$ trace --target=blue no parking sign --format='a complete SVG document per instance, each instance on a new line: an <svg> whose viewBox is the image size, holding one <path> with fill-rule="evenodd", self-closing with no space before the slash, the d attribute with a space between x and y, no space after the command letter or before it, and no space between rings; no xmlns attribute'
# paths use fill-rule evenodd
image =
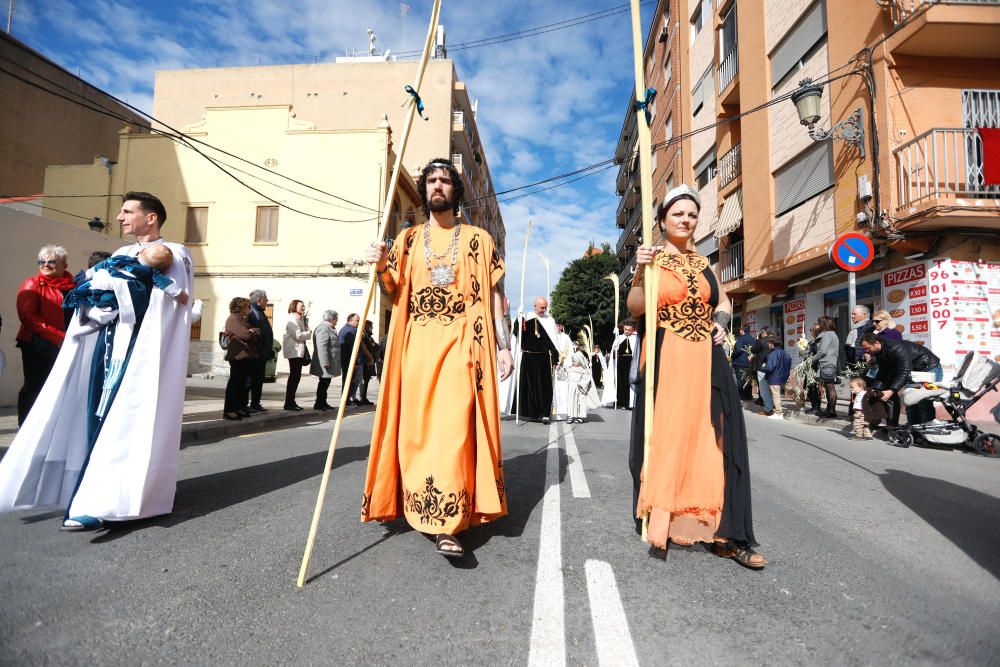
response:
<svg viewBox="0 0 1000 667"><path fill-rule="evenodd" d="M829 255L831 262L840 269L850 272L860 271L871 265L875 255L875 249L870 239L861 233L851 232L843 234L837 238L830 248Z"/></svg>

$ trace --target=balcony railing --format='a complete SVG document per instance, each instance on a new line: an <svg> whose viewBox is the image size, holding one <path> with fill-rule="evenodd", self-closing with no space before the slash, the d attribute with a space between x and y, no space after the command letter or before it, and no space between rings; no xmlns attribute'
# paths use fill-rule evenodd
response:
<svg viewBox="0 0 1000 667"><path fill-rule="evenodd" d="M637 236L639 231L639 225L641 225L641 210L638 206L630 216L619 238L616 248L616 254L620 254L622 250L629 242L629 241Z"/></svg>
<svg viewBox="0 0 1000 667"><path fill-rule="evenodd" d="M453 130L457 131L461 131L465 129L464 118L464 112L460 111L453 111L452 116Z"/></svg>
<svg viewBox="0 0 1000 667"><path fill-rule="evenodd" d="M890 11L894 26L897 26L907 20L910 16L919 11L926 5L942 4L965 5L1000 4L1000 0L880 0L879 4Z"/></svg>
<svg viewBox="0 0 1000 667"><path fill-rule="evenodd" d="M721 282L726 283L742 277L744 272L744 242L741 240L728 246L720 251L719 260L719 269Z"/></svg>
<svg viewBox="0 0 1000 667"><path fill-rule="evenodd" d="M734 180L740 175L742 170L741 149L741 144L739 142L720 158L718 165L718 169L719 189L723 188Z"/></svg>
<svg viewBox="0 0 1000 667"><path fill-rule="evenodd" d="M1000 195L1000 186L988 186L984 185L983 162L983 145L978 133L973 129L932 129L920 135L894 151L899 189L898 209L906 208L926 199L947 196L996 199Z"/></svg>
<svg viewBox="0 0 1000 667"><path fill-rule="evenodd" d="M461 170L463 166L463 157L461 153L452 154L451 160L453 164Z"/></svg>
<svg viewBox="0 0 1000 667"><path fill-rule="evenodd" d="M729 52L721 61L718 70L718 94L720 97L722 93L737 75L739 70L738 56L738 52L735 46Z"/></svg>
<svg viewBox="0 0 1000 667"><path fill-rule="evenodd" d="M619 274L619 279L620 285L625 286L630 285L632 280L633 270L635 266L635 256L633 255L626 264L624 269Z"/></svg>

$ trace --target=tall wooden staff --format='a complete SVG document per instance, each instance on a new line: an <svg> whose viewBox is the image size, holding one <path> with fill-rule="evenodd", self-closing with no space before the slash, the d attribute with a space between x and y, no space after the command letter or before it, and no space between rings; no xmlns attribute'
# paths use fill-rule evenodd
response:
<svg viewBox="0 0 1000 667"><path fill-rule="evenodd" d="M524 332L523 328L524 316L524 296L526 263L528 244L532 222L530 217L526 228L522 260L522 264L518 321L518 359L515 359L515 371L516 375L515 382L516 403L515 412L515 421L516 425L520 425L519 418L519 412L521 397L520 379L521 361L523 358L523 346Z"/></svg>
<svg viewBox="0 0 1000 667"><path fill-rule="evenodd" d="M433 47L440 9L441 0L435 0L433 7L423 52L412 88L408 87L408 92L412 91L400 140L398 144L395 163L391 174L378 233L378 241L385 240L393 204L393 198L400 174L403 170L402 161L418 105L421 82ZM337 417L330 443L318 496L313 515L308 538L297 581L297 587L303 587L316 537L340 431L349 391L342 391ZM355 339L344 383L345 388L350 387L363 336L359 333ZM369 312L376 287L375 265L371 265L365 306L361 315L361 322L365 321Z"/></svg>
<svg viewBox="0 0 1000 667"><path fill-rule="evenodd" d="M615 304L612 319L612 325L613 329L612 336L612 349L618 333L617 327L620 304L619 305L620 291L620 281L618 275L612 272L603 279L611 281L614 287L614 302ZM612 350L608 351L612 353L609 359L613 362L613 376L610 372L609 377L614 377L615 387L615 392L614 409L617 409L617 354Z"/></svg>
<svg viewBox="0 0 1000 667"><path fill-rule="evenodd" d="M646 90L644 79L643 51L639 0L631 0L631 11L636 102L634 106L637 115L638 145L640 172L643 242L652 243L652 200L651 137L646 108L655 92ZM644 447L643 480L646 476L653 423L656 323L656 292L653 265L649 264L644 268L645 298L645 360L644 433L643 437ZM647 541L648 512L644 512L642 528L642 539Z"/></svg>

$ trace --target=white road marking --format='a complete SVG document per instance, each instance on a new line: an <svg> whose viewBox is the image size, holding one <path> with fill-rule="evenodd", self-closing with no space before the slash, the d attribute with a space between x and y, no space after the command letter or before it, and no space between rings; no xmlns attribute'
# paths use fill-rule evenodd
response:
<svg viewBox="0 0 1000 667"><path fill-rule="evenodd" d="M530 641L529 666L542 666L565 665L566 661L564 618L564 589L561 549L560 478L560 451L557 422L550 422L545 481L546 488L543 498L538 565L536 574L532 629Z"/></svg>
<svg viewBox="0 0 1000 667"><path fill-rule="evenodd" d="M573 494L575 498L590 498L591 496L581 459L575 441L575 437L570 426L564 423L563 426L563 431L568 459L568 466Z"/></svg>
<svg viewBox="0 0 1000 667"><path fill-rule="evenodd" d="M598 660L598 664L604 667L612 665L617 667L639 665L620 595L612 568L607 562L595 560L586 560L585 571Z"/></svg>

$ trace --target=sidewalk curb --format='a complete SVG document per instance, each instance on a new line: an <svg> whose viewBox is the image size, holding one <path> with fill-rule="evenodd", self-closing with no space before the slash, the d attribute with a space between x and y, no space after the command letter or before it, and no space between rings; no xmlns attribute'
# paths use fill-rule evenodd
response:
<svg viewBox="0 0 1000 667"><path fill-rule="evenodd" d="M298 412L289 412L282 410L273 410L236 421L217 419L185 423L182 427L181 438L181 448L195 444L204 444L235 436L267 431L290 426L301 426L311 422L336 420L337 410L324 411L308 409ZM362 410L352 407L345 413L345 417L374 412L374 407Z"/></svg>
<svg viewBox="0 0 1000 667"><path fill-rule="evenodd" d="M823 426L845 432L845 433L850 431L851 424L848 420L839 418L820 418L813 414L806 413L796 407L789 407L783 404L783 416L786 421L815 426ZM756 415L762 408L751 401L743 401L743 407L745 411Z"/></svg>

